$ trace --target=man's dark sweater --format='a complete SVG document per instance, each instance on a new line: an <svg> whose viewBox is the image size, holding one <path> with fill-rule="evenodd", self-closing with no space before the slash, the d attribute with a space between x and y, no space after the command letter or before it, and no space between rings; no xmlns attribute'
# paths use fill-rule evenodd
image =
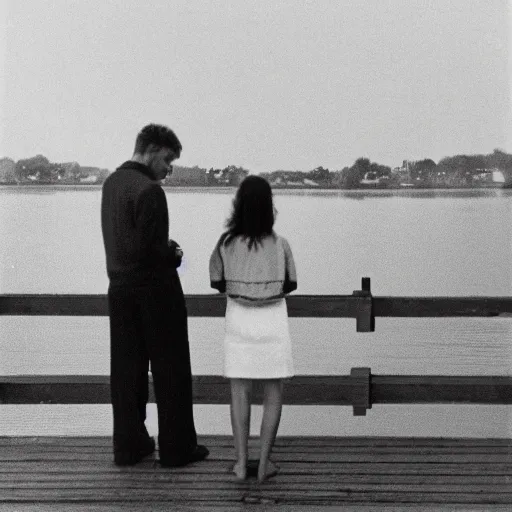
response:
<svg viewBox="0 0 512 512"><path fill-rule="evenodd" d="M106 255L108 276L112 285L141 285L157 283L170 272L176 274L176 266L180 266L175 254L175 248L168 245L169 223L166 196L161 186L153 177L149 168L139 162L127 161L105 180L102 191L101 216L102 231Z"/></svg>

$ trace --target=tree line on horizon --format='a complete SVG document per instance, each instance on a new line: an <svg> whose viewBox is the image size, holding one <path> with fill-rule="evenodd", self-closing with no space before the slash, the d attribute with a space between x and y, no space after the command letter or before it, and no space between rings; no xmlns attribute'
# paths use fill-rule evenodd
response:
<svg viewBox="0 0 512 512"><path fill-rule="evenodd" d="M70 162L62 163L50 162L48 158L40 154L33 157L16 161L8 157L0 158L0 183L5 184L99 184L103 183L110 173L109 169L86 166L82 166L77 162ZM187 167L174 165L172 174L162 181L164 185L175 186L236 186L249 174L248 170L238 166L231 165L221 169L212 168L208 170L198 167Z"/></svg>
<svg viewBox="0 0 512 512"><path fill-rule="evenodd" d="M443 158L437 163L429 158L416 161L404 160L401 166L393 168L374 162L365 157L357 158L352 166L332 171L320 165L311 171L279 170L259 174L270 182L273 187L314 187L351 189L372 187L377 188L397 188L401 186L413 186L419 188L451 188L488 186L492 181L492 173L499 170L504 178L503 186L512 186L512 155L496 148L491 154L457 155ZM0 158L0 183L7 184L101 184L111 172L107 169L81 166L76 162L58 163L51 162L41 154L34 157L15 161L9 158ZM164 186L237 186L251 171L240 166L230 165L222 169L179 166L175 165L172 174L162 181Z"/></svg>
<svg viewBox="0 0 512 512"><path fill-rule="evenodd" d="M33 157L25 159L21 159L16 162L8 157L0 159L0 182L10 184L28 184L32 183L41 184L53 184L57 183L68 184L73 184L103 182L109 174L109 170L95 167L88 167L82 166L77 162L56 163L50 162L48 158L40 154Z"/></svg>

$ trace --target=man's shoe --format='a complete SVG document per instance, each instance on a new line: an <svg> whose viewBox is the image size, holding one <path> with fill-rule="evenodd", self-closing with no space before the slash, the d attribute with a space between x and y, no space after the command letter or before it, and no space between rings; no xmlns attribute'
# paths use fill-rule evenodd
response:
<svg viewBox="0 0 512 512"><path fill-rule="evenodd" d="M155 450L155 442L153 438L149 438L146 444L137 451L133 452L114 452L114 461L116 465L121 466L128 466L136 464L146 457L152 454Z"/></svg>
<svg viewBox="0 0 512 512"><path fill-rule="evenodd" d="M164 460L160 459L160 465L163 467L181 467L187 465L191 463L198 462L206 459L209 454L209 450L203 445L196 445L193 451L188 454L177 459L168 460Z"/></svg>

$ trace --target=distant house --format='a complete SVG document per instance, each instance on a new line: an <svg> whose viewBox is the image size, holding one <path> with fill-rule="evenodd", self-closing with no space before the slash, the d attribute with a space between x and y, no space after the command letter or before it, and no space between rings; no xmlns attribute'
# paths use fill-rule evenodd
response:
<svg viewBox="0 0 512 512"><path fill-rule="evenodd" d="M270 180L270 184L274 186L275 185L282 185L284 182L283 178L279 177L275 178Z"/></svg>
<svg viewBox="0 0 512 512"><path fill-rule="evenodd" d="M366 172L363 178L360 182L363 185L376 185L380 184L380 179L375 172Z"/></svg>
<svg viewBox="0 0 512 512"><path fill-rule="evenodd" d="M273 186L284 187L316 187L320 186L317 182L308 178L304 178L301 172L295 171L275 171L275 174L269 179L269 183Z"/></svg>
<svg viewBox="0 0 512 512"><path fill-rule="evenodd" d="M78 162L67 162L58 164L58 179L67 182L78 182L80 178L81 174L80 166Z"/></svg>
<svg viewBox="0 0 512 512"><path fill-rule="evenodd" d="M301 187L305 186L304 180L298 179L288 179L290 180L286 180L284 184L287 186L296 187Z"/></svg>
<svg viewBox="0 0 512 512"><path fill-rule="evenodd" d="M492 182L492 173L490 170L484 169L477 169L475 174L472 175L473 182L479 183Z"/></svg>
<svg viewBox="0 0 512 512"><path fill-rule="evenodd" d="M502 171L497 168L484 168L482 169L477 169L475 174L473 174L472 179L474 184L483 185L488 184L501 183L505 183L505 177Z"/></svg>
<svg viewBox="0 0 512 512"><path fill-rule="evenodd" d="M386 175L378 175L375 171L366 172L363 178L360 182L361 185L372 186L377 187L388 186L390 178L390 176Z"/></svg>
<svg viewBox="0 0 512 512"><path fill-rule="evenodd" d="M97 182L98 180L98 176L96 175L89 175L89 176L81 178L80 177L79 183L88 184L92 184Z"/></svg>
<svg viewBox="0 0 512 512"><path fill-rule="evenodd" d="M401 187L407 187L414 186L413 181L411 175L411 163L407 160L403 160L402 166L396 167L391 170L392 177L397 181Z"/></svg>
<svg viewBox="0 0 512 512"><path fill-rule="evenodd" d="M89 177L94 176L96 177L96 181L100 182L104 181L109 174L108 169L86 166L80 166L80 174L81 178Z"/></svg>
<svg viewBox="0 0 512 512"><path fill-rule="evenodd" d="M492 172L492 179L494 183L505 183L506 179L504 174L501 170L497 169L494 169Z"/></svg>

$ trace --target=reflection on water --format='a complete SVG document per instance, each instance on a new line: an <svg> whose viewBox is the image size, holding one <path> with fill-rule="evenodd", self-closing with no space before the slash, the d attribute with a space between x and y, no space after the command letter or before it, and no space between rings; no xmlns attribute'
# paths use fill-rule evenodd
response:
<svg viewBox="0 0 512 512"><path fill-rule="evenodd" d="M53 195L62 192L74 192L78 191L83 192L96 192L101 189L101 185L45 185L22 185L18 186L14 185L0 185L0 194L33 195Z"/></svg>
<svg viewBox="0 0 512 512"><path fill-rule="evenodd" d="M512 319L508 318L380 318L376 318L376 331L372 333L357 333L354 319L310 318L290 318L290 328L296 373L300 375L348 375L352 367L367 366L376 374L483 375L512 375ZM0 322L0 374L109 374L109 330L107 317L30 317L1 317ZM199 375L214 375L222 373L224 320L220 318L193 318L188 321L193 374Z"/></svg>
<svg viewBox="0 0 512 512"><path fill-rule="evenodd" d="M413 189L409 188L391 189L356 189L352 190L340 189L291 188L287 189L273 188L274 195L309 196L331 198L339 197L357 200L380 198L419 198L423 199L434 198L459 198L463 199L470 198L498 198L512 196L512 188L491 187L475 189ZM101 189L101 185L25 185L21 186L11 185L0 185L0 194L52 195L58 192L71 192L75 191L86 192L97 192ZM164 187L167 194L211 194L234 195L236 188L230 187Z"/></svg>
<svg viewBox="0 0 512 512"><path fill-rule="evenodd" d="M409 189L368 189L352 190L326 189L322 190L314 189L305 189L301 190L293 189L274 189L274 195L288 195L311 196L324 197L328 198L337 197L359 200L380 198L416 198L420 199L439 198L467 199L468 198L498 198L512 196L512 189L494 188L470 189Z"/></svg>
<svg viewBox="0 0 512 512"><path fill-rule="evenodd" d="M276 231L287 238L293 249L299 274L299 294L346 294L358 289L363 276L371 277L374 295L443 296L506 296L512 293L512 267L509 263L512 240L511 209L512 189L453 190L367 190L351 191L329 190L277 190L275 201L277 210ZM54 190L39 187L20 187L22 194L6 186L0 188L0 264L0 293L103 293L108 286L100 222L101 187L71 190L64 185ZM170 237L178 241L185 251L184 264L180 271L185 293L211 293L208 271L209 255L224 227L232 205L233 189L218 190L166 188L170 222Z"/></svg>

